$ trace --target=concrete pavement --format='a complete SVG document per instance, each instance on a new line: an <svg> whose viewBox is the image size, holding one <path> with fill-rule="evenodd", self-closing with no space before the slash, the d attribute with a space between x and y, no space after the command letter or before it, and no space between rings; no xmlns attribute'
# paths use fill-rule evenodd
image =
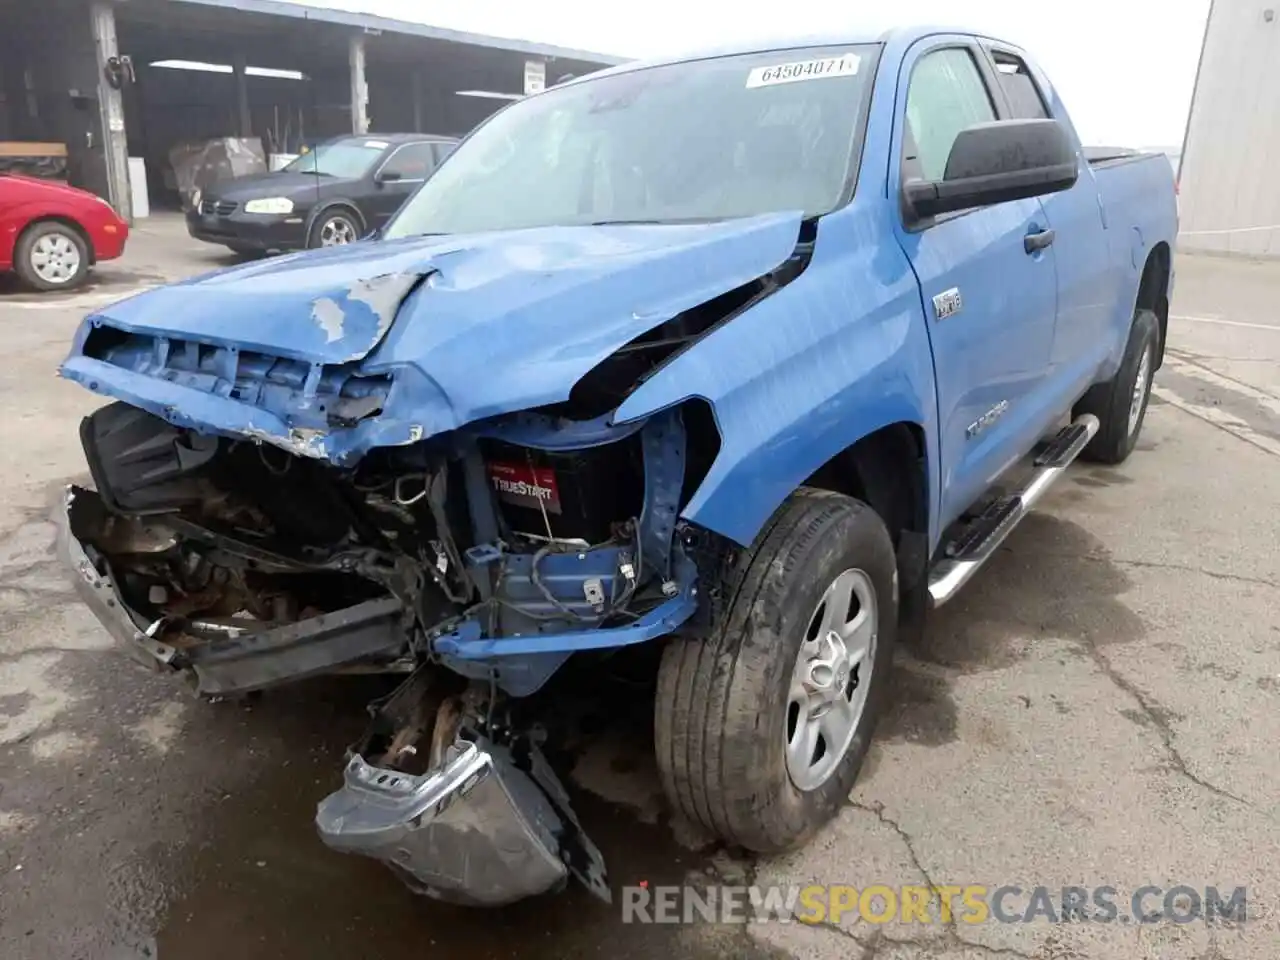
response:
<svg viewBox="0 0 1280 960"><path fill-rule="evenodd" d="M1075 468L979 577L897 660L893 703L859 784L840 820L802 852L756 863L724 851L690 850L686 831L668 821L654 777L645 699L611 692L622 709L581 755L569 758L587 827L605 850L614 883L842 884L1116 887L1121 905L1139 886L1248 887L1247 924L862 923L653 926L621 926L618 912L574 892L493 914L453 909L412 897L378 865L328 853L310 827L315 802L336 785L341 751L359 730L375 680L318 681L245 705L195 703L176 684L134 670L74 601L52 557L48 509L58 487L84 471L75 425L96 399L51 375L81 314L103 297L232 262L217 249L187 241L171 219L136 230L127 259L103 273L103 286L53 302L0 292L0 395L9 414L0 424L0 956L17 960L386 957L496 958L643 957L956 958L1271 960L1280 941L1280 755L1280 604L1280 468L1280 331L1268 309L1280 290L1280 266L1181 259L1174 314L1171 345L1138 453L1120 469Z"/></svg>

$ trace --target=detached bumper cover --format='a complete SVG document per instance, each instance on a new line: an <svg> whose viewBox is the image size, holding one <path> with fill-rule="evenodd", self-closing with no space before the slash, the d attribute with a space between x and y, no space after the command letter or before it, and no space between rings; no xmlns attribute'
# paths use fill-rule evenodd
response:
<svg viewBox="0 0 1280 960"><path fill-rule="evenodd" d="M609 898L599 854L577 830L577 823L562 816L548 796L562 792L557 781L544 785L516 767L507 750L481 739L477 742L457 740L437 767L422 777L370 765L356 754L344 771L344 786L320 803L315 820L322 840L336 851L362 854L387 863L414 891L449 902L478 906L499 906L561 888L572 870L598 895ZM561 855L568 833L589 849L585 876L569 854ZM542 758L535 752L535 774Z"/></svg>

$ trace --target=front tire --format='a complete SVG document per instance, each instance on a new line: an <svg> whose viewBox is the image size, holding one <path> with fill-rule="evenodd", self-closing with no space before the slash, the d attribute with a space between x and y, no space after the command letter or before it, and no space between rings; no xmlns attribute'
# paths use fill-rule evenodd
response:
<svg viewBox="0 0 1280 960"><path fill-rule="evenodd" d="M1135 446L1145 419L1160 342L1159 320L1154 311L1140 308L1135 315L1121 366L1110 380L1092 386L1073 409L1073 418L1087 413L1097 416L1100 422L1099 430L1081 455L1081 460L1110 465L1118 465L1128 458Z"/></svg>
<svg viewBox="0 0 1280 960"><path fill-rule="evenodd" d="M734 599L708 638L674 640L664 651L655 703L655 736L658 764L667 796L680 812L724 840L763 854L795 849L838 814L858 775L886 694L898 619L896 556L884 523L867 504L836 494L802 488L787 501L753 552Z"/></svg>
<svg viewBox="0 0 1280 960"><path fill-rule="evenodd" d="M324 211L312 225L308 235L308 248L315 248L350 244L358 240L361 234L361 229L355 216L346 209L339 208L332 210Z"/></svg>
<svg viewBox="0 0 1280 960"><path fill-rule="evenodd" d="M22 234L15 248L14 269L24 284L38 291L60 291L74 289L83 283L88 273L90 257L87 244L76 229L61 222L48 221L32 224Z"/></svg>

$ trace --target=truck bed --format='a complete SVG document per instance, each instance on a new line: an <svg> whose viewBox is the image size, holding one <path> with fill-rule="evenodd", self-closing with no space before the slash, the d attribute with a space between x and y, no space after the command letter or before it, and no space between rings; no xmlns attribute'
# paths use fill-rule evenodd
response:
<svg viewBox="0 0 1280 960"><path fill-rule="evenodd" d="M1177 236L1177 212L1172 167L1163 153L1112 150L1108 153L1101 152L1107 148L1084 148L1095 178L1110 230L1113 253L1118 262L1129 258L1120 251L1127 246L1135 253L1159 238ZM1138 233L1136 237L1123 228L1132 228ZM1146 254L1134 266L1139 270Z"/></svg>
<svg viewBox="0 0 1280 960"><path fill-rule="evenodd" d="M1167 158L1165 154L1154 151L1145 151L1122 147L1098 146L1083 146L1083 153L1086 160L1090 165L1095 168L1147 159L1154 157L1163 157Z"/></svg>

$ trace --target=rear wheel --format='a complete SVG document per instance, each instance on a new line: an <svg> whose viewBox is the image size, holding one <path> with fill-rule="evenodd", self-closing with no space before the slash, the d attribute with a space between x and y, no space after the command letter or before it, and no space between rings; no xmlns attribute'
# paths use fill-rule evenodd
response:
<svg viewBox="0 0 1280 960"><path fill-rule="evenodd" d="M89 267L89 252L86 242L73 227L59 222L47 221L31 225L22 234L15 249L14 270L26 285L40 291L68 290L79 286L87 275Z"/></svg>
<svg viewBox="0 0 1280 960"><path fill-rule="evenodd" d="M897 624L896 556L884 523L870 507L848 496L802 489L785 504L771 528L755 548L740 586L722 621L706 639L674 640L664 651L656 700L655 733L659 766L670 801L686 816L723 839L761 853L780 852L803 843L840 811L861 767L886 691Z"/></svg>
<svg viewBox="0 0 1280 960"><path fill-rule="evenodd" d="M1099 430L1081 455L1081 459L1104 464L1117 465L1127 459L1136 444L1145 418L1160 342L1159 320L1154 311L1142 309L1136 313L1123 359L1115 375L1109 380L1091 387L1073 409L1073 418L1087 413L1097 416L1100 422Z"/></svg>

